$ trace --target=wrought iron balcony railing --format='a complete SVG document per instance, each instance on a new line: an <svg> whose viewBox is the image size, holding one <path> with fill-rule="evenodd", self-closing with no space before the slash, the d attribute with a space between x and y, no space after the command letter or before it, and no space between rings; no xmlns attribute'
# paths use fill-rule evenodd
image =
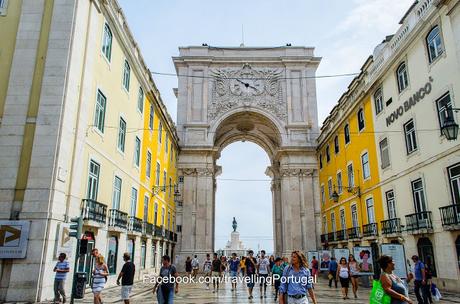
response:
<svg viewBox="0 0 460 304"><path fill-rule="evenodd" d="M163 237L163 230L161 226L156 226L155 224L154 231L154 236L157 237Z"/></svg>
<svg viewBox="0 0 460 304"><path fill-rule="evenodd" d="M371 237L378 236L378 224L376 223L372 223L364 225L363 226L363 236L366 237Z"/></svg>
<svg viewBox="0 0 460 304"><path fill-rule="evenodd" d="M132 216L128 216L128 231L133 232L137 232L142 233L142 220L139 218Z"/></svg>
<svg viewBox="0 0 460 304"><path fill-rule="evenodd" d="M354 239L361 238L361 232L360 227L351 227L353 228L348 228L347 231L348 239Z"/></svg>
<svg viewBox="0 0 460 304"><path fill-rule="evenodd" d="M406 231L409 232L415 232L422 229L427 229L429 230L433 228L432 224L432 220L431 211L423 211L425 212L420 212L408 215L406 215Z"/></svg>
<svg viewBox="0 0 460 304"><path fill-rule="evenodd" d="M144 221L143 224L143 231L142 231L144 235L149 235L149 236L153 234L154 226L154 225L146 221Z"/></svg>
<svg viewBox="0 0 460 304"><path fill-rule="evenodd" d="M96 222L105 224L106 223L107 215L107 206L101 203L91 199L83 199L82 202L83 203L82 210L82 215L84 220L91 220Z"/></svg>
<svg viewBox="0 0 460 304"><path fill-rule="evenodd" d="M125 213L117 209L110 209L109 212L109 226L114 227L125 229L127 228L128 217L127 213Z"/></svg>
<svg viewBox="0 0 460 304"><path fill-rule="evenodd" d="M402 231L401 226L401 222L400 218L392 218L394 219L390 219L382 221L381 220L381 224L382 234L385 235L396 234L400 234Z"/></svg>
<svg viewBox="0 0 460 304"><path fill-rule="evenodd" d="M336 233L336 237L337 241L343 241L347 239L346 229L342 229L344 230L338 230Z"/></svg>
<svg viewBox="0 0 460 304"><path fill-rule="evenodd" d="M321 243L326 243L328 240L328 234L321 234L320 239L321 239Z"/></svg>
<svg viewBox="0 0 460 304"><path fill-rule="evenodd" d="M328 233L328 240L329 242L333 242L336 241L336 232L330 232L332 233Z"/></svg>
<svg viewBox="0 0 460 304"><path fill-rule="evenodd" d="M454 205L445 206L440 208L439 209L441 214L441 218L443 227L453 226L458 225L460 225L460 204L456 204Z"/></svg>

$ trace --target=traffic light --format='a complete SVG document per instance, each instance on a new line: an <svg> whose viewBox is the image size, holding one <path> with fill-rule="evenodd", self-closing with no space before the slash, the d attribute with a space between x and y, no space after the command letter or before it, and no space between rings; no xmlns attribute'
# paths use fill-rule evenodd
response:
<svg viewBox="0 0 460 304"><path fill-rule="evenodd" d="M71 218L70 221L71 223L69 228L70 228L69 236L72 237L74 237L78 239L80 238L82 233L83 221L82 217L73 217L75 218Z"/></svg>

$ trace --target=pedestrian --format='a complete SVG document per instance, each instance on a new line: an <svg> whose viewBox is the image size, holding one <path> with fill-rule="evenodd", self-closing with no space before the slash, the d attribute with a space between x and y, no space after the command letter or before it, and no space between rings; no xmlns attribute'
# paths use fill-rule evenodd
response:
<svg viewBox="0 0 460 304"><path fill-rule="evenodd" d="M213 293L214 293L218 292L219 288L219 282L221 278L222 264L221 260L218 257L217 253L214 253L212 264L212 273L211 273L213 284Z"/></svg>
<svg viewBox="0 0 460 304"><path fill-rule="evenodd" d="M243 255L240 260L240 271L243 278L245 275L246 263L245 265L246 259L245 255L244 257Z"/></svg>
<svg viewBox="0 0 460 304"><path fill-rule="evenodd" d="M270 265L269 266L270 270L272 269L275 263L275 259L274 255L271 255L269 258Z"/></svg>
<svg viewBox="0 0 460 304"><path fill-rule="evenodd" d="M225 256L221 256L220 258L221 262L221 276L224 277L228 268L227 265L228 267L227 262L227 260Z"/></svg>
<svg viewBox="0 0 460 304"><path fill-rule="evenodd" d="M245 261L246 269L246 279L248 291L249 294L248 299L253 299L253 290L255 283L255 279L257 262L253 256L254 252L252 250L248 250L248 255Z"/></svg>
<svg viewBox="0 0 460 304"><path fill-rule="evenodd" d="M95 266L93 271L92 290L94 297L94 304L101 304L102 302L101 294L106 282L108 274L108 269L103 256L99 254L98 253L95 259Z"/></svg>
<svg viewBox="0 0 460 304"><path fill-rule="evenodd" d="M432 291L432 281L434 270L434 266L432 265L432 261L431 256L427 256L425 262L425 271L426 287L425 292L427 296L429 303L433 304L432 294L431 289Z"/></svg>
<svg viewBox="0 0 460 304"><path fill-rule="evenodd" d="M211 280L212 263L209 252L206 255L206 259L203 265L203 270L205 277L206 285L206 289L209 290L210 278Z"/></svg>
<svg viewBox="0 0 460 304"><path fill-rule="evenodd" d="M55 266L53 271L57 273L55 274L54 287L54 293L55 297L54 299L54 303L60 303L61 299L61 295L62 297L62 303L66 303L66 296L64 288L65 286L65 282L67 275L67 274L70 270L70 267L68 262L66 259L66 254L64 253L60 253L58 259L58 261Z"/></svg>
<svg viewBox="0 0 460 304"><path fill-rule="evenodd" d="M283 257L283 261L282 265L284 269L286 267L289 266L289 261L288 257Z"/></svg>
<svg viewBox="0 0 460 304"><path fill-rule="evenodd" d="M342 257L338 266L336 274L337 278L337 280L340 280L342 293L343 297L344 300L349 299L348 295L348 291L350 278L350 272L349 267L347 261L345 257Z"/></svg>
<svg viewBox="0 0 460 304"><path fill-rule="evenodd" d="M395 264L391 256L384 255L379 258L378 262L383 272L380 277L381 284L386 293L391 297L391 304L413 304L408 295L408 291L405 285L400 278L396 276L393 272L395 268Z"/></svg>
<svg viewBox="0 0 460 304"><path fill-rule="evenodd" d="M267 259L265 250L261 250L260 255L260 257L257 264L258 277L260 281L260 298L266 298L267 280L268 277L271 269L270 268L270 262L268 258Z"/></svg>
<svg viewBox="0 0 460 304"><path fill-rule="evenodd" d="M330 289L332 286L332 281L334 281L335 288L337 288L337 271L338 265L335 257L332 257L328 267L329 274L328 272L329 285Z"/></svg>
<svg viewBox="0 0 460 304"><path fill-rule="evenodd" d="M317 261L316 256L313 256L312 259L311 264L312 274L315 279L318 273L319 265L318 259Z"/></svg>
<svg viewBox="0 0 460 304"><path fill-rule="evenodd" d="M199 261L197 255L194 255L194 257L191 262L192 270L192 274L193 278L196 278L198 273L199 267Z"/></svg>
<svg viewBox="0 0 460 304"><path fill-rule="evenodd" d="M429 304L427 292L427 287L426 289L427 283L426 278L425 265L420 260L418 256L413 254L412 259L414 263L414 290L418 303L419 304Z"/></svg>
<svg viewBox="0 0 460 304"><path fill-rule="evenodd" d="M157 292L157 298L158 304L173 304L174 298L174 294L177 294L179 290L177 279L178 274L175 265L171 264L171 258L167 255L162 256L162 266L160 270L160 274L161 284L157 281L153 289L153 293Z"/></svg>
<svg viewBox="0 0 460 304"><path fill-rule="evenodd" d="M231 292L236 291L237 281L237 277L238 275L240 262L238 258L237 257L236 253L232 253L232 257L229 261L229 270L232 286Z"/></svg>
<svg viewBox="0 0 460 304"><path fill-rule="evenodd" d="M317 302L312 283L314 280L308 268L307 260L302 252L298 251L293 251L291 255L291 265L286 266L283 272L283 277L280 286L280 304L309 304L308 299L307 292L314 304L317 304Z"/></svg>
<svg viewBox="0 0 460 304"><path fill-rule="evenodd" d="M358 286L359 270L359 266L355 258L354 259L354 255L350 254L348 263L350 271L351 281L352 285L352 289L354 296L355 299L358 298L357 295Z"/></svg>
<svg viewBox="0 0 460 304"><path fill-rule="evenodd" d="M273 267L272 268L271 272L272 272L275 290L275 301L276 303L277 299L279 293L279 289L281 282L281 278L283 274L282 259L279 257L277 257L274 262L275 262Z"/></svg>
<svg viewBox="0 0 460 304"><path fill-rule="evenodd" d="M192 272L192 262L190 257L188 256L186 259L185 263L185 267L186 273L190 276Z"/></svg>
<svg viewBox="0 0 460 304"><path fill-rule="evenodd" d="M125 304L129 304L129 299L133 284L135 271L135 266L134 264L131 260L130 254L127 252L123 254L123 256L124 264L118 276L117 281L117 285L120 285L120 278L121 280L121 297Z"/></svg>

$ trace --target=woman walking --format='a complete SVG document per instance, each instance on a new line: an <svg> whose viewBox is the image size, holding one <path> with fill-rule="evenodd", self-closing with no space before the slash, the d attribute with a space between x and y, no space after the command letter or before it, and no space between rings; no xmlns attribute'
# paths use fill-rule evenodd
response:
<svg viewBox="0 0 460 304"><path fill-rule="evenodd" d="M351 254L350 253L348 263L350 271L351 281L352 285L352 289L354 296L355 300L357 297L358 283L359 271L358 264L353 255Z"/></svg>
<svg viewBox="0 0 460 304"><path fill-rule="evenodd" d="M380 277L381 284L386 293L391 297L391 304L411 304L413 303L408 296L408 291L400 278L393 274L393 270L395 269L395 265L391 256L382 255L378 261L379 264L383 272Z"/></svg>
<svg viewBox="0 0 460 304"><path fill-rule="evenodd" d="M92 291L94 296L94 304L102 304L101 293L104 288L108 274L108 270L107 266L104 261L104 257L102 255L98 255L95 259L95 267L93 271Z"/></svg>
<svg viewBox="0 0 460 304"><path fill-rule="evenodd" d="M189 255L186 259L185 264L185 268L187 275L189 275L190 276L192 272L192 261Z"/></svg>
<svg viewBox="0 0 460 304"><path fill-rule="evenodd" d="M350 272L349 267L347 261L345 257L342 257L338 266L337 271L337 279L340 280L342 291L343 299L349 299L348 295L348 291L350 278Z"/></svg>

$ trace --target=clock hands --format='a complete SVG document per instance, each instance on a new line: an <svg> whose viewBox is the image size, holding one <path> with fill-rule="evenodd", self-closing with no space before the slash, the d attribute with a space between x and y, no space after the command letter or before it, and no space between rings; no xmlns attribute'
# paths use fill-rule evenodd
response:
<svg viewBox="0 0 460 304"><path fill-rule="evenodd" d="M257 90L257 88L256 88L253 86L252 86L248 83L242 81L238 79L235 79L239 82L242 83L245 87L249 87L255 90Z"/></svg>

